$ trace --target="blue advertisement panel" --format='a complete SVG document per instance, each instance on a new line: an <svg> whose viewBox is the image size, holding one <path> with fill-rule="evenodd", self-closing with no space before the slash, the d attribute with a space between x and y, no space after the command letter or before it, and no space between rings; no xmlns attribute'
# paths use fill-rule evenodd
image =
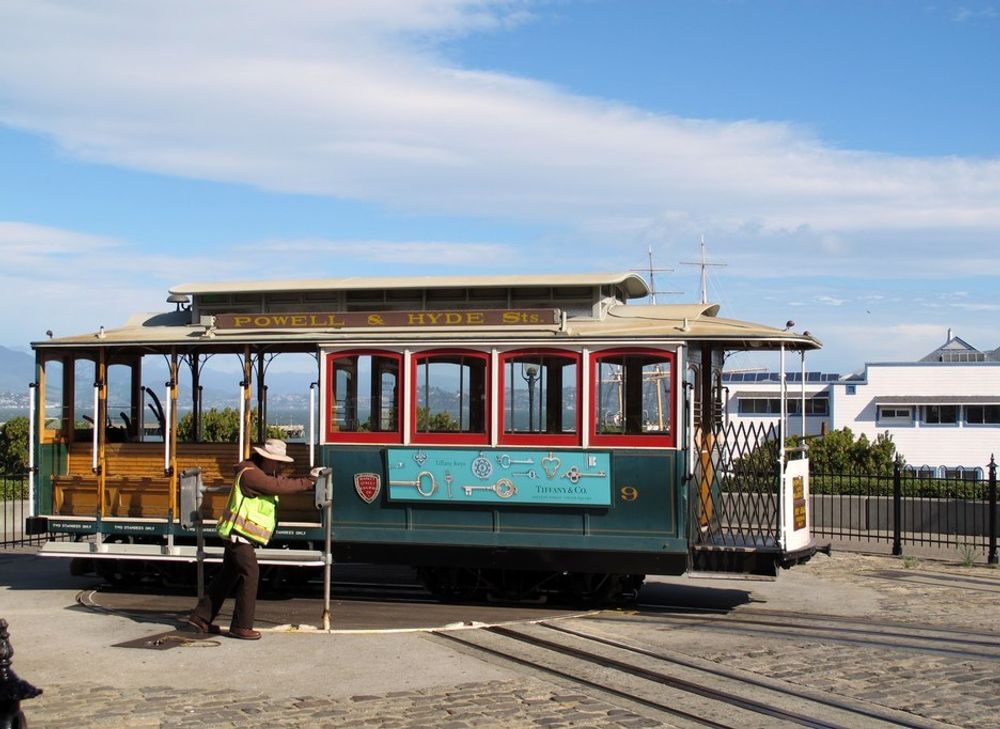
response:
<svg viewBox="0 0 1000 729"><path fill-rule="evenodd" d="M610 454L603 452L514 450L475 450L413 449L388 449L388 496L391 501L424 501L462 503L502 503L528 505L611 506Z"/></svg>

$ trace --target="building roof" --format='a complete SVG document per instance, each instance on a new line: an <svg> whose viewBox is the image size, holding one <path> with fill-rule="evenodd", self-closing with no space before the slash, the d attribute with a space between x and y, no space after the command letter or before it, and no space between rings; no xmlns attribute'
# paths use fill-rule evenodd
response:
<svg viewBox="0 0 1000 729"><path fill-rule="evenodd" d="M919 360L921 362L963 362L986 361L990 356L977 349L959 337L953 336L949 329L947 341L943 345Z"/></svg>
<svg viewBox="0 0 1000 729"><path fill-rule="evenodd" d="M298 291L349 291L369 289L433 289L456 288L493 288L497 287L526 288L530 287L616 286L626 294L626 298L641 298L650 295L650 290L644 279L636 273L535 274L462 276L376 277L359 277L230 282L187 283L171 287L169 293L181 295L259 293Z"/></svg>

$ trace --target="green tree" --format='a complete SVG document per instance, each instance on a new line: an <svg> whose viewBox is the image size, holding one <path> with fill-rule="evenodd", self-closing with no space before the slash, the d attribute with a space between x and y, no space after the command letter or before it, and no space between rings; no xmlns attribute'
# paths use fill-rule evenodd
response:
<svg viewBox="0 0 1000 729"><path fill-rule="evenodd" d="M853 472L879 476L888 476L893 474L893 463L897 456L896 446L887 432L878 434L873 442L863 433L856 438L850 428L846 427L841 429L832 431L822 438L808 439L810 464L814 473L821 474L849 473ZM798 445L799 437L793 437L793 444Z"/></svg>
<svg viewBox="0 0 1000 729"><path fill-rule="evenodd" d="M28 467L28 454L29 420L25 417L15 417L0 426L0 471L6 474L18 474L26 472Z"/></svg>
<svg viewBox="0 0 1000 729"><path fill-rule="evenodd" d="M431 414L428 407L418 408L417 415L417 430L423 432L456 432L460 430L459 423L446 411Z"/></svg>
<svg viewBox="0 0 1000 729"><path fill-rule="evenodd" d="M213 408L202 413L201 436L201 442L211 442L234 443L238 441L240 429L239 411L231 406L220 410ZM180 418L178 425L178 439L187 442L194 442L195 438L193 430L194 421L193 414L189 412ZM281 430L273 426L269 426L267 430L267 437L282 438L283 434ZM251 422L256 422L257 418L256 410L252 410L250 416Z"/></svg>
<svg viewBox="0 0 1000 729"><path fill-rule="evenodd" d="M889 433L881 433L871 442L864 433L856 438L849 427L828 432L824 437L810 437L806 439L811 473L818 475L849 474L863 474L873 476L892 476L893 464L898 453ZM734 463L733 471L744 478L754 474L776 474L778 455L777 441L767 441ZM799 447L802 441L801 437L796 435L786 439L785 444L788 448Z"/></svg>

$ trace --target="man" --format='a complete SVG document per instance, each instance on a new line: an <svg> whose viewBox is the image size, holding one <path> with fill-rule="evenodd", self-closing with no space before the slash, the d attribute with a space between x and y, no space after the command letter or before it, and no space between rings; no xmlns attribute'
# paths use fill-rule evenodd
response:
<svg viewBox="0 0 1000 729"><path fill-rule="evenodd" d="M225 544L222 568L212 581L205 595L185 620L201 632L219 634L222 630L212 623L232 589L236 587L236 600L229 633L230 637L247 640L258 640L262 634L253 629L259 570L255 549L268 543L276 527L276 509L279 495L313 489L317 477L312 474L306 478L288 478L277 475L284 465L293 461L287 454L286 443L279 439L268 439L262 447L254 446L252 457L235 466L236 477L227 504L217 527L218 534Z"/></svg>

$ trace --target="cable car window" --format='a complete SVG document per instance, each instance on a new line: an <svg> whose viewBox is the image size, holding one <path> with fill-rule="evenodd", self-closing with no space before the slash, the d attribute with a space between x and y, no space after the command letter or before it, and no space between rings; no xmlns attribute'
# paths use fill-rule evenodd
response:
<svg viewBox="0 0 1000 729"><path fill-rule="evenodd" d="M594 356L593 378L594 386L593 409L593 432L595 442L615 443L629 441L639 444L651 437L668 438L673 441L674 392L673 387L673 357L672 353L634 352L599 353ZM656 444L666 444L661 440Z"/></svg>
<svg viewBox="0 0 1000 729"><path fill-rule="evenodd" d="M515 352L501 355L503 397L501 417L504 442L520 442L520 436L546 436L546 442L565 442L571 444L578 443L579 421L578 392L579 388L579 355L575 353L529 352Z"/></svg>
<svg viewBox="0 0 1000 729"><path fill-rule="evenodd" d="M487 434L488 410L487 396L488 384L488 358L484 353L435 353L414 356L415 435L450 434L475 436L470 442L484 442ZM468 441L466 437L458 437L459 442Z"/></svg>
<svg viewBox="0 0 1000 729"><path fill-rule="evenodd" d="M338 434L352 434L350 438L387 442L400 441L399 408L400 397L399 386L400 356L392 353L340 353L330 355L328 362L327 434L330 439L338 440Z"/></svg>

